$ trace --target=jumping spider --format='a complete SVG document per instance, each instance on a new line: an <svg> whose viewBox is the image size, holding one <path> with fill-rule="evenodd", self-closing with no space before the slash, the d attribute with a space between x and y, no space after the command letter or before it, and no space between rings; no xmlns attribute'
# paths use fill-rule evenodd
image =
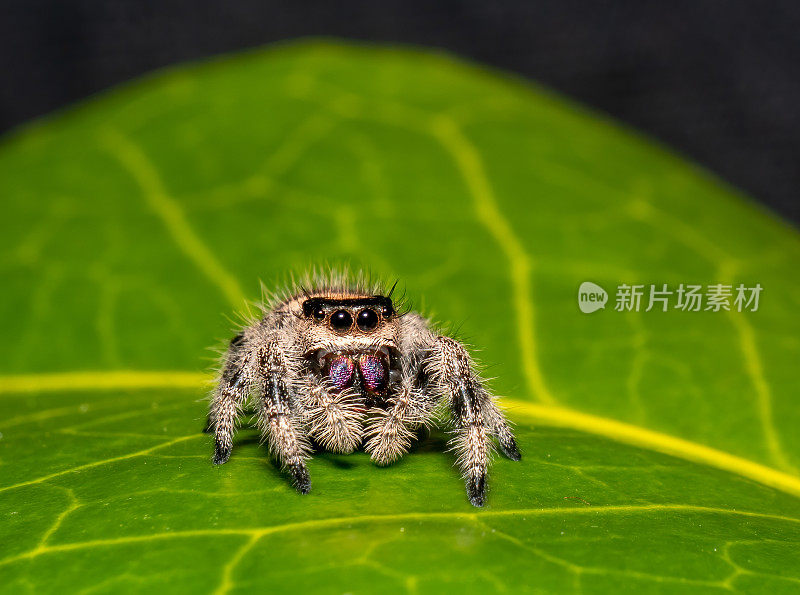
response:
<svg viewBox="0 0 800 595"><path fill-rule="evenodd" d="M350 453L362 444L375 463L387 466L407 452L417 428L431 425L439 407L449 410L453 433L452 442L471 503L481 507L485 502L487 469L492 449L491 437L496 438L505 456L518 461L521 455L506 420L482 382L465 347L454 339L434 332L426 319L414 312L398 313L391 297L381 286L350 280L343 274L331 274L327 279L310 279L307 287L263 306L263 317L246 327L230 342L209 411L209 430L215 432L214 464L223 464L231 457L234 428L247 399L253 394L261 430L274 455L291 474L297 490L306 495L312 486L305 462L312 454L311 442L337 453Z"/></svg>

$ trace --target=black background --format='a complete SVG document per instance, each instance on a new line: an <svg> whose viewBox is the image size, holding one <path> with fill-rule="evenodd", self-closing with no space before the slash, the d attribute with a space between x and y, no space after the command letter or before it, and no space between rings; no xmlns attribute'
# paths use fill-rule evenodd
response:
<svg viewBox="0 0 800 595"><path fill-rule="evenodd" d="M160 66L298 36L321 35L435 46L533 78L650 134L700 163L797 223L800 219L800 201L797 196L800 166L800 3L794 1L713 2L667 0L659 2L613 2L566 0L559 2L428 2L417 0L282 3L253 0L106 0L1 0L0 15L0 132Z"/></svg>

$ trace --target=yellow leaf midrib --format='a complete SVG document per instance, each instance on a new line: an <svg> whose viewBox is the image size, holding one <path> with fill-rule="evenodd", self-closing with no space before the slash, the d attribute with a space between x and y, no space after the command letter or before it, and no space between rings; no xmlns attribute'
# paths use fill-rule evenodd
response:
<svg viewBox="0 0 800 595"><path fill-rule="evenodd" d="M800 478L750 460L698 443L624 422L563 407L506 398L501 401L512 417L521 417L550 426L569 428L720 469L758 482L800 498ZM53 392L90 390L95 391L138 389L187 389L194 390L211 385L214 379L213 375L188 371L152 371L119 370L115 371L92 371L4 376L0 378L0 394Z"/></svg>

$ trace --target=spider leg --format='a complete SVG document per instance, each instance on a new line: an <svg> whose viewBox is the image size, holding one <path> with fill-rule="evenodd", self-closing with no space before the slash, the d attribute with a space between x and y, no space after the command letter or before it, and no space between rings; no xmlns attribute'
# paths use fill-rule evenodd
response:
<svg viewBox="0 0 800 595"><path fill-rule="evenodd" d="M362 429L363 415L358 395L350 389L335 392L327 381L314 378L302 392L304 415L303 413L304 424L308 431L308 435L324 448L336 453L352 453L362 441Z"/></svg>
<svg viewBox="0 0 800 595"><path fill-rule="evenodd" d="M251 385L245 365L240 356L240 349L243 339L243 335L239 334L231 340L219 384L213 395L207 419L205 432L214 433L215 437L215 451L213 459L213 463L217 465L226 463L232 454L232 439L237 421L241 414L241 409L243 404L249 396Z"/></svg>
<svg viewBox="0 0 800 595"><path fill-rule="evenodd" d="M374 462L380 465L389 465L407 452L415 436L415 429L426 423L431 407L430 400L426 399L424 393L415 389L410 375L404 375L389 401L391 406L385 410L375 408L369 412L374 415L368 423L365 431L368 438L364 448Z"/></svg>
<svg viewBox="0 0 800 595"><path fill-rule="evenodd" d="M436 390L440 395L449 397L455 428L452 444L458 455L457 463L463 473L470 502L476 506L482 506L485 502L487 470L492 449L491 436L497 437L505 454L516 461L520 456L513 435L489 392L483 386L467 351L458 341L446 336L436 336L430 348L426 367Z"/></svg>
<svg viewBox="0 0 800 595"><path fill-rule="evenodd" d="M259 419L262 435L267 439L271 451L285 469L291 473L294 486L300 493L307 494L311 488L310 476L305 461L309 458L311 448L300 421L302 414L300 403L293 397L291 379L295 377L290 357L277 341L270 341L256 353L256 363L261 387Z"/></svg>
<svg viewBox="0 0 800 595"><path fill-rule="evenodd" d="M488 412L491 422L491 435L497 439L501 449L505 456L513 461L517 461L521 460L521 454L519 450L514 436L510 429L508 424L503 415L496 405L492 402Z"/></svg>
<svg viewBox="0 0 800 595"><path fill-rule="evenodd" d="M211 412L210 411L207 415L205 424L203 428L202 433L207 434L214 434L214 424ZM239 408L239 417L251 417L256 415L256 411L252 406L246 406L246 405Z"/></svg>

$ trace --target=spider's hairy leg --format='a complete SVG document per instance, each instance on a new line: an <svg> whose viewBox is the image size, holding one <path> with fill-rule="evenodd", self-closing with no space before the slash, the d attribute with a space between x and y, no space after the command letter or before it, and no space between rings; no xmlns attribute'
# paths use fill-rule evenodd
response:
<svg viewBox="0 0 800 595"><path fill-rule="evenodd" d="M372 460L379 465L388 465L400 458L406 453L415 437L415 429L429 426L437 400L436 396L427 390L427 379L423 370L423 361L434 336L428 328L428 321L415 312L409 312L401 318L400 345L401 358L399 379L390 383L387 409L374 409L369 412L374 415L368 423L365 431L367 438L365 449L371 456Z"/></svg>
<svg viewBox="0 0 800 595"><path fill-rule="evenodd" d="M467 351L458 341L446 336L436 336L430 348L426 368L434 383L436 392L449 397L455 425L453 445L458 455L458 464L464 477L469 498L473 505L482 507L485 502L487 470L492 449L490 436L497 436L503 450L511 458L518 461L519 453L513 435L489 392L483 386Z"/></svg>
<svg viewBox="0 0 800 595"><path fill-rule="evenodd" d="M304 403L304 421L310 437L314 439L325 448L337 453L352 453L362 441L362 430L363 414L360 409L361 405L355 393L349 389L337 392L332 390L330 383L320 379L311 380L302 395Z"/></svg>
<svg viewBox="0 0 800 595"><path fill-rule="evenodd" d="M221 375L220 381L213 395L208 416L206 431L215 433L215 451L213 459L213 463L217 465L226 463L232 454L232 439L236 424L241 412L242 405L248 398L251 386L245 363L241 357L241 347L244 335L240 333L231 340Z"/></svg>
<svg viewBox="0 0 800 595"><path fill-rule="evenodd" d="M251 417L256 414L256 410L251 405L244 405L238 409L238 418L247 417ZM208 412L202 433L207 434L214 434L215 432L211 411Z"/></svg>
<svg viewBox="0 0 800 595"><path fill-rule="evenodd" d="M486 414L489 419L491 430L491 435L496 438L504 455L513 461L517 461L521 460L521 454L519 450L514 436L504 416L494 402L490 399Z"/></svg>
<svg viewBox="0 0 800 595"><path fill-rule="evenodd" d="M430 415L431 402L422 391L416 390L412 379L414 375L406 371L389 400L390 406L387 410L375 409L371 411L375 416L368 423L366 429L367 441L364 449L371 455L371 459L379 465L388 465L401 457L408 451L415 436L415 429L427 423Z"/></svg>
<svg viewBox="0 0 800 595"><path fill-rule="evenodd" d="M310 456L310 445L300 422L302 412L297 410L299 403L290 392L295 374L291 357L276 339L267 339L257 351L256 360L261 389L259 418L262 434L268 441L272 453L291 474L295 488L301 493L306 494L311 490L310 477L305 462Z"/></svg>

